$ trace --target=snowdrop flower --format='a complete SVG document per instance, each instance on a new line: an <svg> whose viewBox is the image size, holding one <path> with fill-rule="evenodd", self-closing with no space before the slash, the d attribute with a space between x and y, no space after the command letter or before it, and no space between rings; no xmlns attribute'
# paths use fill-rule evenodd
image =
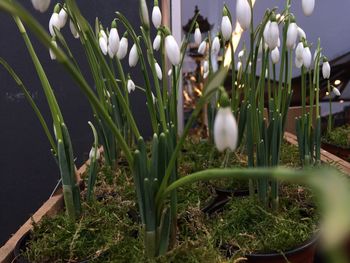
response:
<svg viewBox="0 0 350 263"><path fill-rule="evenodd" d="M341 94L339 90L337 89L339 88L333 87L333 92L336 96L340 96Z"/></svg>
<svg viewBox="0 0 350 263"><path fill-rule="evenodd" d="M89 159L93 159L95 156L96 153L96 159L97 161L100 157L100 152L98 150L96 151L95 147L92 147L89 153Z"/></svg>
<svg viewBox="0 0 350 263"><path fill-rule="evenodd" d="M298 58L299 57L295 57L295 64L298 69L300 69L303 65L303 60Z"/></svg>
<svg viewBox="0 0 350 263"><path fill-rule="evenodd" d="M56 60L56 56L52 49L50 47L49 52L51 60ZM51 41L51 42L57 49L57 43L55 37L53 37Z"/></svg>
<svg viewBox="0 0 350 263"><path fill-rule="evenodd" d="M202 41L198 48L198 53L202 55L204 55L206 51L207 44L205 40L203 41Z"/></svg>
<svg viewBox="0 0 350 263"><path fill-rule="evenodd" d="M120 61L121 60L127 55L128 48L128 45L127 32L126 32L120 41L119 48L117 53L117 57Z"/></svg>
<svg viewBox="0 0 350 263"><path fill-rule="evenodd" d="M62 7L58 14L60 23L60 28L63 28L65 25L67 21L68 17L68 15L65 8L67 7L64 7L66 6Z"/></svg>
<svg viewBox="0 0 350 263"><path fill-rule="evenodd" d="M162 72L161 68L157 62L155 62L155 67L157 76L159 80L162 80Z"/></svg>
<svg viewBox="0 0 350 263"><path fill-rule="evenodd" d="M264 40L267 45L267 40L269 37L269 29L271 22L272 21L268 21L265 26L263 33Z"/></svg>
<svg viewBox="0 0 350 263"><path fill-rule="evenodd" d="M157 51L159 50L161 43L161 35L159 34L158 33L153 42L153 49Z"/></svg>
<svg viewBox="0 0 350 263"><path fill-rule="evenodd" d="M136 66L137 63L139 58L137 50L137 48L136 44L134 44L131 49L129 55L129 66L132 67Z"/></svg>
<svg viewBox="0 0 350 263"><path fill-rule="evenodd" d="M300 61L304 60L303 59L304 46L302 42L299 42L295 50L296 58Z"/></svg>
<svg viewBox="0 0 350 263"><path fill-rule="evenodd" d="M172 69L169 69L168 74L169 78L172 74Z"/></svg>
<svg viewBox="0 0 350 263"><path fill-rule="evenodd" d="M312 60L312 55L309 47L305 47L303 51L303 57L302 62L303 60L303 65L308 69L310 68Z"/></svg>
<svg viewBox="0 0 350 263"><path fill-rule="evenodd" d="M331 68L329 63L326 59L323 63L322 68L322 74L324 79L329 79L331 71Z"/></svg>
<svg viewBox="0 0 350 263"><path fill-rule="evenodd" d="M196 23L196 28L194 34L194 39L196 44L199 45L200 45L200 44L202 41L202 37L200 29L198 23Z"/></svg>
<svg viewBox="0 0 350 263"><path fill-rule="evenodd" d="M221 46L220 45L220 41L218 36L216 36L213 41L212 44L212 51L211 49L212 54L217 56L219 54Z"/></svg>
<svg viewBox="0 0 350 263"><path fill-rule="evenodd" d="M241 27L244 31L248 29L250 25L251 21L251 9L249 4L247 0L237 0L236 9L236 16L239 23Z"/></svg>
<svg viewBox="0 0 350 263"><path fill-rule="evenodd" d="M167 56L172 65L178 65L180 62L180 50L178 44L173 36L169 34L165 39L165 48Z"/></svg>
<svg viewBox="0 0 350 263"><path fill-rule="evenodd" d="M142 25L145 29L149 29L150 22L149 21L149 16L146 0L140 0L140 13Z"/></svg>
<svg viewBox="0 0 350 263"><path fill-rule="evenodd" d="M152 12L152 22L155 28L158 28L161 24L162 16L161 11L158 5L158 0L156 0L154 4L154 6Z"/></svg>
<svg viewBox="0 0 350 263"><path fill-rule="evenodd" d="M154 96L153 92L151 92L153 104L155 104L157 100L158 99Z"/></svg>
<svg viewBox="0 0 350 263"><path fill-rule="evenodd" d="M75 39L79 38L79 34L72 20L70 20L69 25L70 30L74 38L77 38Z"/></svg>
<svg viewBox="0 0 350 263"><path fill-rule="evenodd" d="M266 34L266 38L265 41L267 44L270 50L274 50L278 45L279 33L279 28L276 19L275 19L273 20L272 20L268 27Z"/></svg>
<svg viewBox="0 0 350 263"><path fill-rule="evenodd" d="M236 66L238 74L237 77L239 80L241 78L243 71L243 66L241 61L238 61L237 66Z"/></svg>
<svg viewBox="0 0 350 263"><path fill-rule="evenodd" d="M54 28L57 28L55 29L60 30L60 27L61 23L59 18L59 14L58 13L60 8L58 3L54 9L54 11L49 21L49 29L51 36L54 36L55 34Z"/></svg>
<svg viewBox="0 0 350 263"><path fill-rule="evenodd" d="M304 30L302 28L298 27L297 32L298 30L298 35L301 42L303 39L306 39L306 34Z"/></svg>
<svg viewBox="0 0 350 263"><path fill-rule="evenodd" d="M230 20L228 16L224 16L222 19L221 26L221 32L224 39L226 41L230 40L232 33L232 25Z"/></svg>
<svg viewBox="0 0 350 263"><path fill-rule="evenodd" d="M102 35L101 31L105 32L102 30L101 29L99 36L99 45L101 50L104 55L107 55L108 50L108 46L107 41L105 37L103 37L103 33Z"/></svg>
<svg viewBox="0 0 350 263"><path fill-rule="evenodd" d="M135 85L133 81L129 78L127 82L127 87L128 93L131 93L131 91L135 91Z"/></svg>
<svg viewBox="0 0 350 263"><path fill-rule="evenodd" d="M112 23L111 29L109 34L108 45L108 51L110 58L111 58L115 57L119 49L120 41L119 35L116 27L116 23L115 19Z"/></svg>
<svg viewBox="0 0 350 263"><path fill-rule="evenodd" d="M242 50L238 53L238 58L241 59L243 58L245 52L244 49Z"/></svg>
<svg viewBox="0 0 350 263"><path fill-rule="evenodd" d="M46 11L47 10L49 6L51 1L49 0L32 0L33 7L40 12L42 12L42 13Z"/></svg>
<svg viewBox="0 0 350 263"><path fill-rule="evenodd" d="M313 12L315 5L315 0L302 0L302 9L305 16L310 16Z"/></svg>
<svg viewBox="0 0 350 263"><path fill-rule="evenodd" d="M230 107L225 107L219 109L216 115L214 123L214 141L217 148L221 153L223 151L229 148L232 152L236 149L238 140L238 126Z"/></svg>
<svg viewBox="0 0 350 263"><path fill-rule="evenodd" d="M203 73L203 78L206 79L208 77L209 73L209 62L206 60L205 59L203 66L203 71L204 75Z"/></svg>
<svg viewBox="0 0 350 263"><path fill-rule="evenodd" d="M295 45L298 35L298 27L295 22L291 22L289 25L287 30L287 34L286 45L288 49L293 49Z"/></svg>
<svg viewBox="0 0 350 263"><path fill-rule="evenodd" d="M276 47L273 51L272 49L271 55L271 59L273 63L273 64L277 64L279 61L280 57L280 53L278 47Z"/></svg>

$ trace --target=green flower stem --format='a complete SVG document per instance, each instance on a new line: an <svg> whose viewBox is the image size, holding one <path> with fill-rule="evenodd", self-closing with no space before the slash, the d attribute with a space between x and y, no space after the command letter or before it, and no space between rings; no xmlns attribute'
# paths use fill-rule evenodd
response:
<svg viewBox="0 0 350 263"><path fill-rule="evenodd" d="M331 91L329 78L327 82L327 87L329 99L329 108L328 125L328 130L327 128L328 134L332 131L332 102Z"/></svg>

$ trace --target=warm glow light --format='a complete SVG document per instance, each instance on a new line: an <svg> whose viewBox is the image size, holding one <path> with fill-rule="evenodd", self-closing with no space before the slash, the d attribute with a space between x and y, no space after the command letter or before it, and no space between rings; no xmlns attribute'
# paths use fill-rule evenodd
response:
<svg viewBox="0 0 350 263"><path fill-rule="evenodd" d="M344 103L344 100L340 100L339 103Z"/></svg>
<svg viewBox="0 0 350 263"><path fill-rule="evenodd" d="M326 93L326 96L330 95L329 94L328 90Z"/></svg>
<svg viewBox="0 0 350 263"><path fill-rule="evenodd" d="M335 80L334 85L340 85L341 84L341 80Z"/></svg>

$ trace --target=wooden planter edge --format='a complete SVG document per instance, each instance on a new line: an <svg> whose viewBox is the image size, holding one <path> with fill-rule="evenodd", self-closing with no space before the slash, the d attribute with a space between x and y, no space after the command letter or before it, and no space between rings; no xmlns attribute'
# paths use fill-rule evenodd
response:
<svg viewBox="0 0 350 263"><path fill-rule="evenodd" d="M43 204L35 213L32 217L28 219L10 239L0 249L0 263L11 263L14 257L13 253L15 247L17 243L24 234L32 228L32 219L34 222L38 222L45 216L53 216L59 212L63 207L63 195L61 191L58 191ZM350 176L350 163L322 149L321 150L321 160L325 162L331 162L338 166L338 168ZM297 145L298 144L296 136L288 132L285 132L284 139L289 143L293 145ZM86 163L81 166L77 172L77 176L79 177L86 172L89 162L88 160Z"/></svg>

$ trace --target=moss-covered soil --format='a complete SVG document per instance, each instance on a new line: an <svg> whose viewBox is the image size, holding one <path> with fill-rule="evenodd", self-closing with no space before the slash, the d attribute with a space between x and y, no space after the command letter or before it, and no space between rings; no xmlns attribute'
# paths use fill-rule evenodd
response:
<svg viewBox="0 0 350 263"><path fill-rule="evenodd" d="M222 187L246 187L246 182L235 182L231 180L218 182L200 182L178 189L178 229L177 242L172 250L165 255L151 262L227 262L251 252L259 252L279 251L293 248L310 238L317 228L318 216L312 203L312 197L310 191L300 186L294 185L281 185L281 201L278 213L273 213L269 210L257 205L257 201L246 197L231 199L225 206L223 211L209 215L200 211L213 195L213 187L218 185ZM31 241L27 250L22 253L32 262L77 262L87 259L91 262L150 262L144 255L143 243L136 205L132 177L128 168L120 161L115 171L103 166L100 170L95 190L96 200L91 203L83 202L83 213L79 221L73 223L69 221L63 212L53 218L46 218L35 226ZM245 166L246 160L244 154L238 153L226 156L215 151L211 145L204 141L190 139L186 142L180 162L180 176L203 169L215 167L222 167ZM284 144L281 159L283 164L290 166L298 166L298 151L296 147ZM83 199L86 193L82 193Z"/></svg>
<svg viewBox="0 0 350 263"><path fill-rule="evenodd" d="M346 125L335 128L329 133L322 137L322 141L333 145L347 149L350 149L350 124Z"/></svg>

